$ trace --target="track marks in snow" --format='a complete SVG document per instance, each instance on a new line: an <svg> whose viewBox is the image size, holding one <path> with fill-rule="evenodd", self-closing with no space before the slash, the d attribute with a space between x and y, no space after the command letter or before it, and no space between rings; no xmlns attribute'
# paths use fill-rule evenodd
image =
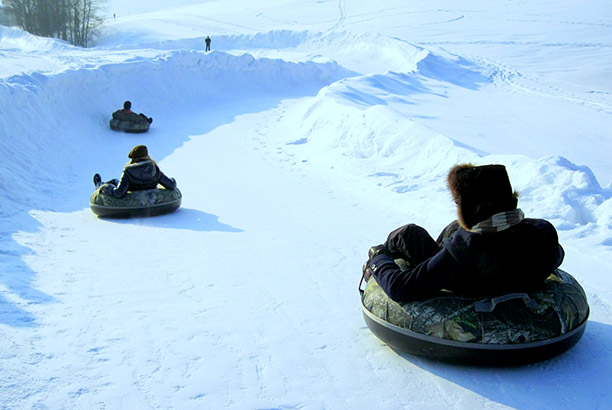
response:
<svg viewBox="0 0 612 410"><path fill-rule="evenodd" d="M553 99L560 99L606 113L612 114L612 107L608 102L612 97L612 92L588 89L565 83L556 86L554 82L546 79L537 77L533 75L528 76L504 64L481 58L476 58L473 60L489 70L489 76L496 85L506 88L511 92L532 94ZM605 97L605 102L601 101L600 97Z"/></svg>
<svg viewBox="0 0 612 410"><path fill-rule="evenodd" d="M346 18L346 0L338 0L339 17L337 22L332 26L328 29L329 32L339 30L337 29L344 25Z"/></svg>

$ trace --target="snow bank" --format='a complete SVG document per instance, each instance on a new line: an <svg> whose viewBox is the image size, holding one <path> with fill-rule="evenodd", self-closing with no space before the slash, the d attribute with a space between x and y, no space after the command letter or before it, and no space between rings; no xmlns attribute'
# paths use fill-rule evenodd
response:
<svg viewBox="0 0 612 410"><path fill-rule="evenodd" d="M26 53L35 52L39 53L54 52L63 52L73 48L70 44L60 40L36 36L14 27L8 27L0 25L0 49L2 52L11 51L18 51L21 53Z"/></svg>
<svg viewBox="0 0 612 410"><path fill-rule="evenodd" d="M294 61L314 61L321 62L334 61L346 68L363 74L382 73L387 71L402 72L410 72L415 70L418 63L430 54L424 49L408 42L375 33L367 33L335 32L323 33L304 30L300 31L288 30L272 30L274 31L230 35L224 34L212 36L212 48L239 55L247 52L258 57L281 57L285 60ZM204 50L206 34L198 33L191 38L169 39L148 38L150 34L136 35L127 43L124 35L109 35L100 42L98 46L116 50L130 50L146 48L165 50L187 49L192 50ZM367 64L362 60L367 55ZM460 66L453 64L455 69Z"/></svg>
<svg viewBox="0 0 612 410"><path fill-rule="evenodd" d="M393 101L407 101L407 96L428 92L422 80L424 75L468 87L479 81L488 80L476 71L467 71L463 62L453 66L452 62L435 55L420 62L427 61L425 73L418 70L412 74L391 73L349 78L327 86L314 98L304 102L283 120L287 129L285 143L291 146L290 150L320 168L337 167L367 177L375 177L372 182L389 187L394 192L412 195L417 192L421 199L424 191L440 201L448 200L445 184L446 173L454 165L461 162L471 162L476 164L501 163L506 165L515 189L520 193L520 205L529 216L550 219L559 229L566 230L594 224L605 230L610 224L609 202L612 192L610 188L602 189L592 171L587 166L579 166L564 158L556 156L534 159L518 155L484 155L426 127L391 107Z"/></svg>
<svg viewBox="0 0 612 410"><path fill-rule="evenodd" d="M249 55L237 56L216 52L207 55L194 51L172 51L151 59L137 56L128 61L115 64L109 63L47 75L37 73L12 76L0 82L0 156L1 187L5 190L1 198L0 216L7 217L25 209L52 209L65 208L71 185L78 182L72 179L80 173L76 171L82 162L102 170L109 156L105 152L114 152L113 147L106 146L110 114L121 106L124 100L129 99L135 104L133 109L143 111L158 120L154 124L161 123L166 112L203 113L225 102L241 101L245 106L252 100L265 99L278 102L280 98L296 97L316 93L322 86L352 74L333 62L321 64L311 62L297 63L268 59L256 59ZM128 151L129 140L118 144Z"/></svg>

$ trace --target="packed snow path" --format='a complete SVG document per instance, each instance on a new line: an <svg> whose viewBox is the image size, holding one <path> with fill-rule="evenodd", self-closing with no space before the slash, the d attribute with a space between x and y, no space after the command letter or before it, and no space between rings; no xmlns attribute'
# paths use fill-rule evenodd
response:
<svg viewBox="0 0 612 410"><path fill-rule="evenodd" d="M308 163L262 138L291 102L279 108L243 116L206 134L193 137L159 164L165 172L176 177L185 196L183 207L174 214L154 218L112 221L96 219L87 208L69 213L32 212L40 226L35 232L15 235L16 242L32 251L23 258L33 278L29 303L18 303L32 320L11 322L11 341L3 353L3 384L15 392L1 403L8 407L135 408L396 408L399 402L411 408L430 408L432 401L451 408L502 407L549 406L554 403L579 407L607 394L590 381L593 376L604 380L612 365L604 342L612 336L611 326L592 322L578 347L558 359L521 369L464 369L402 356L383 346L366 328L360 313L357 286L360 269L372 235L383 239L389 229L402 221L405 213L393 207L381 207L376 184L356 186L354 176L308 170ZM593 393L577 396L574 389ZM405 394L406 386L417 393ZM541 377L543 371L555 377Z"/></svg>

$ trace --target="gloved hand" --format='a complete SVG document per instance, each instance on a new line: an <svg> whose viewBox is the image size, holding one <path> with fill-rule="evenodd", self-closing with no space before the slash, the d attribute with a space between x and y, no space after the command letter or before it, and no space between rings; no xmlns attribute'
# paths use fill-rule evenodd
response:
<svg viewBox="0 0 612 410"><path fill-rule="evenodd" d="M365 262L362 268L362 275L366 283L368 281L372 275L371 268L370 270L369 263L370 262L369 260Z"/></svg>
<svg viewBox="0 0 612 410"><path fill-rule="evenodd" d="M368 255L369 261L376 256L381 253L389 254L389 251L385 245L381 244L380 245L376 245L369 248Z"/></svg>
<svg viewBox="0 0 612 410"><path fill-rule="evenodd" d="M384 253L388 253L388 249L383 245L376 245L369 248L368 255L368 261L366 261L362 268L362 273L366 283L372 275L372 272L370 268L370 263L372 259L379 254Z"/></svg>
<svg viewBox="0 0 612 410"><path fill-rule="evenodd" d="M111 195L112 193L112 188L109 184L105 184L100 187L99 191L104 194Z"/></svg>

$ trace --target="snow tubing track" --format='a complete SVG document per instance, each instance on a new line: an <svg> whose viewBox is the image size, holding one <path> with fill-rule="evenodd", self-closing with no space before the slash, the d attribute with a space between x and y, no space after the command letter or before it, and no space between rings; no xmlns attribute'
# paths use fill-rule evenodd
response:
<svg viewBox="0 0 612 410"><path fill-rule="evenodd" d="M171 190L167 190L163 188L157 188L155 189L129 192L125 197L119 199L96 190L92 195L90 199L90 207L93 213L101 217L112 218L124 218L150 216L156 216L172 212L180 207L182 199L182 195L178 188Z"/></svg>
<svg viewBox="0 0 612 410"><path fill-rule="evenodd" d="M546 281L543 289L529 294L518 293L492 298L461 297L445 291L428 300L398 304L388 297L372 277L367 283L364 291L360 288L364 319L372 332L391 347L411 354L436 360L468 365L497 366L516 366L548 359L566 351L575 345L584 333L589 313L589 308L584 290L572 276L561 270L556 270Z"/></svg>

